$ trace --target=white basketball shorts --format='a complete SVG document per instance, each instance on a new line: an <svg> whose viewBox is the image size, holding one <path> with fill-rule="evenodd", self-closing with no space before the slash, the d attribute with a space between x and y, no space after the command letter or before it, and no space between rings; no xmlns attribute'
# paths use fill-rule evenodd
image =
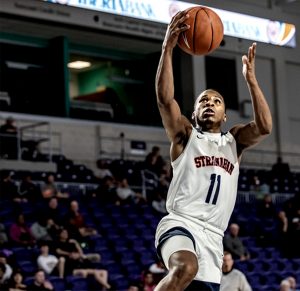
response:
<svg viewBox="0 0 300 291"><path fill-rule="evenodd" d="M222 272L223 256L223 236L221 231L215 232L213 228L200 221L199 222L194 219L190 219L171 213L163 218L160 222L157 227L155 239L155 245L157 249L158 255L163 261L166 267L168 268L168 262L169 258L174 252L182 250L189 250L197 255L198 262L198 271L194 279L195 280L220 284ZM180 234L190 239L192 243L188 240L184 239L180 239ZM169 243L165 245L167 247L162 247L167 240ZM178 244L176 241L179 237Z"/></svg>

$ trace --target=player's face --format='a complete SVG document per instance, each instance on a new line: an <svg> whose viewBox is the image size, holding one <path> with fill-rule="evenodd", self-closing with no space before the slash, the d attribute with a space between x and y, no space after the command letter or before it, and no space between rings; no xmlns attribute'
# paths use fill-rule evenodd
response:
<svg viewBox="0 0 300 291"><path fill-rule="evenodd" d="M220 127L222 122L226 121L225 106L224 100L222 96L216 91L212 90L206 90L200 94L196 101L195 106L194 117L199 125L204 128L208 125L216 125L216 127Z"/></svg>

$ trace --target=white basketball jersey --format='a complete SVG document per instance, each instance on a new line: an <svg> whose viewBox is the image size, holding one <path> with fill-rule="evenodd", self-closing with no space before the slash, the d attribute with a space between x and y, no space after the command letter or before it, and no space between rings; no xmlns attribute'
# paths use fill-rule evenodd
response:
<svg viewBox="0 0 300 291"><path fill-rule="evenodd" d="M230 132L224 133L210 133L198 131L194 127L188 142L182 154L176 160L172 162L173 172L173 177L169 189L167 199L167 208L168 212L199 220L219 229L224 232L226 229L236 201L239 167L236 145L236 141Z"/></svg>

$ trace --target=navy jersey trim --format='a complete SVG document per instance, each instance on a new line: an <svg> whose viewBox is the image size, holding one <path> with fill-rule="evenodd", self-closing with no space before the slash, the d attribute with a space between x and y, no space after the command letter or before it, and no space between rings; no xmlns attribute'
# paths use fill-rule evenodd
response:
<svg viewBox="0 0 300 291"><path fill-rule="evenodd" d="M220 284L208 282L202 281L198 281L194 280L185 290L186 291L219 291L220 289Z"/></svg>
<svg viewBox="0 0 300 291"><path fill-rule="evenodd" d="M196 249L196 245L195 240L192 234L186 229L178 226L179 227L174 227L170 229L163 234L161 236L159 239L157 249L157 255L163 264L164 263L163 260L161 253L161 248L164 243L170 238L174 236L181 235L185 236L191 239L193 243L194 249Z"/></svg>

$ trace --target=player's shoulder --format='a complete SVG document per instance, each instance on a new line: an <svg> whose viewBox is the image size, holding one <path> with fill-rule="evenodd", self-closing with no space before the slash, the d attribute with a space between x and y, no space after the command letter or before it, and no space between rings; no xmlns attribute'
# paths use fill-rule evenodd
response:
<svg viewBox="0 0 300 291"><path fill-rule="evenodd" d="M245 124L236 124L236 125L232 127L229 131L233 136L234 137L236 137L241 129L245 127Z"/></svg>

